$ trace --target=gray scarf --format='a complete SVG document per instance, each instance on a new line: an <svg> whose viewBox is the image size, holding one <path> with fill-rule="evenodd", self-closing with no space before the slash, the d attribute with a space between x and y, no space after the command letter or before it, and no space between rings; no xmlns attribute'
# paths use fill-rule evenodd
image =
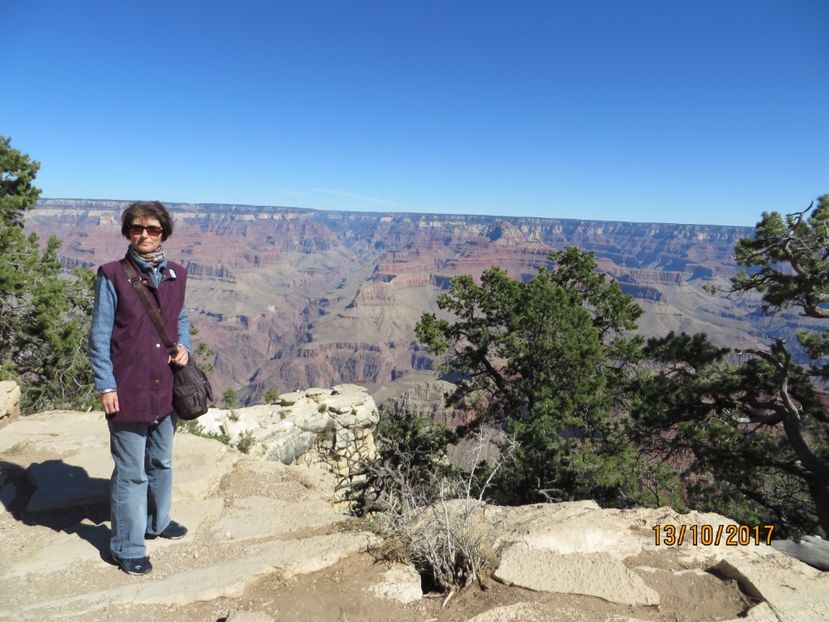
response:
<svg viewBox="0 0 829 622"><path fill-rule="evenodd" d="M131 244L129 248L129 253L131 257L142 260L152 266L157 268L161 261L165 258L165 253L160 245L155 251L148 253L139 253Z"/></svg>

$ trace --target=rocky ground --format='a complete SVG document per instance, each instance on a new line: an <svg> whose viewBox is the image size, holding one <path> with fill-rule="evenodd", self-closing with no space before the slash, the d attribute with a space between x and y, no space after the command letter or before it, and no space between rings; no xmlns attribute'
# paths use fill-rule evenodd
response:
<svg viewBox="0 0 829 622"><path fill-rule="evenodd" d="M265 621L270 620L398 620L403 622L557 620L593 621L696 620L812 621L829 619L829 576L764 545L728 546L656 545L653 526L729 526L730 521L714 514L677 514L670 509L602 510L591 501L510 508L482 506L473 511L478 525L494 537L487 579L451 595L422 593L420 576L410 567L382 560L383 542L362 522L342 514L333 503L333 477L320 469L247 456L216 441L182 433L176 437L174 517L191 529L180 541L153 540L147 543L155 569L146 577L131 577L105 561L109 531L106 498L111 465L102 413L49 412L29 417L14 417L0 431L0 620L78 619L95 621L128 619Z"/></svg>

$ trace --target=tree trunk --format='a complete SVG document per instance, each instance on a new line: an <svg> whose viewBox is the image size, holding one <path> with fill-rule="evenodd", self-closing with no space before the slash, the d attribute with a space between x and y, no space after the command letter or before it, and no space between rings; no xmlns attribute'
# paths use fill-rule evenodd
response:
<svg viewBox="0 0 829 622"><path fill-rule="evenodd" d="M817 515L822 529L824 538L829 537L829 486L817 484L818 485L810 485L810 491L815 502Z"/></svg>
<svg viewBox="0 0 829 622"><path fill-rule="evenodd" d="M825 535L829 537L829 468L808 446L803 438L799 420L789 410L784 417L784 428L788 440L800 460L803 467L808 471L810 476L809 489L814 501L818 518Z"/></svg>

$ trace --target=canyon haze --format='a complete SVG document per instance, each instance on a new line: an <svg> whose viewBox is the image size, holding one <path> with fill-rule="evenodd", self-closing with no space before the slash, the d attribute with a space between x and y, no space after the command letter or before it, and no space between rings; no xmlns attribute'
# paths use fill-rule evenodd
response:
<svg viewBox="0 0 829 622"><path fill-rule="evenodd" d="M599 266L645 309L638 328L644 335L662 335L669 331L706 332L716 344L738 348L761 347L773 336L792 337L807 321L795 315L766 319L749 299L707 294L702 287L708 283L724 289L737 270L732 251L739 238L753 234L750 227L615 222L526 217L320 211L288 207L169 203L177 227L164 247L170 257L186 265L190 276L187 305L201 339L214 350L212 379L219 393L233 387L245 403L258 403L268 388L280 392L309 387L351 383L364 384L379 403L391 400L423 407L441 393L432 370L433 356L415 339L414 326L423 312L438 312L436 301L455 275L471 274L477 277L490 266L499 265L516 278L529 279L547 262L548 252L571 245L594 252ZM42 236L55 235L64 241L59 254L64 265L91 268L124 255L128 243L120 235L120 214L129 202L112 200L44 199L27 215L26 228ZM438 418L450 417L436 408Z"/></svg>

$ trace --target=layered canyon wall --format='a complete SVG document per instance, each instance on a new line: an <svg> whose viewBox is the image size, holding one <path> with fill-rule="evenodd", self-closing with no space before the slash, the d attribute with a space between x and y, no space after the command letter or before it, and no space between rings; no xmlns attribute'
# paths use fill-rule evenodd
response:
<svg viewBox="0 0 829 622"><path fill-rule="evenodd" d="M430 354L415 340L414 327L422 312L438 312L435 299L457 274L478 275L495 264L517 278L530 279L547 260L548 252L571 244L595 253L599 266L646 310L639 329L654 336L671 330L704 331L723 346L758 347L772 334L796 330L801 320L791 317L783 327L762 320L747 300L708 295L701 287L708 282L724 288L736 270L731 253L737 240L752 233L752 228L463 215L333 212L295 208L205 204L169 204L176 223L175 234L163 245L169 255L187 266L190 276L187 305L199 335L214 351L214 382L219 390L237 388L245 401L258 401L268 388L283 392L298 388L351 382L366 385L378 401L394 398L433 379ZM26 228L43 236L54 234L64 240L60 260L67 266L93 267L124 254L127 244L120 234L119 214L129 202L46 198L27 217Z"/></svg>

